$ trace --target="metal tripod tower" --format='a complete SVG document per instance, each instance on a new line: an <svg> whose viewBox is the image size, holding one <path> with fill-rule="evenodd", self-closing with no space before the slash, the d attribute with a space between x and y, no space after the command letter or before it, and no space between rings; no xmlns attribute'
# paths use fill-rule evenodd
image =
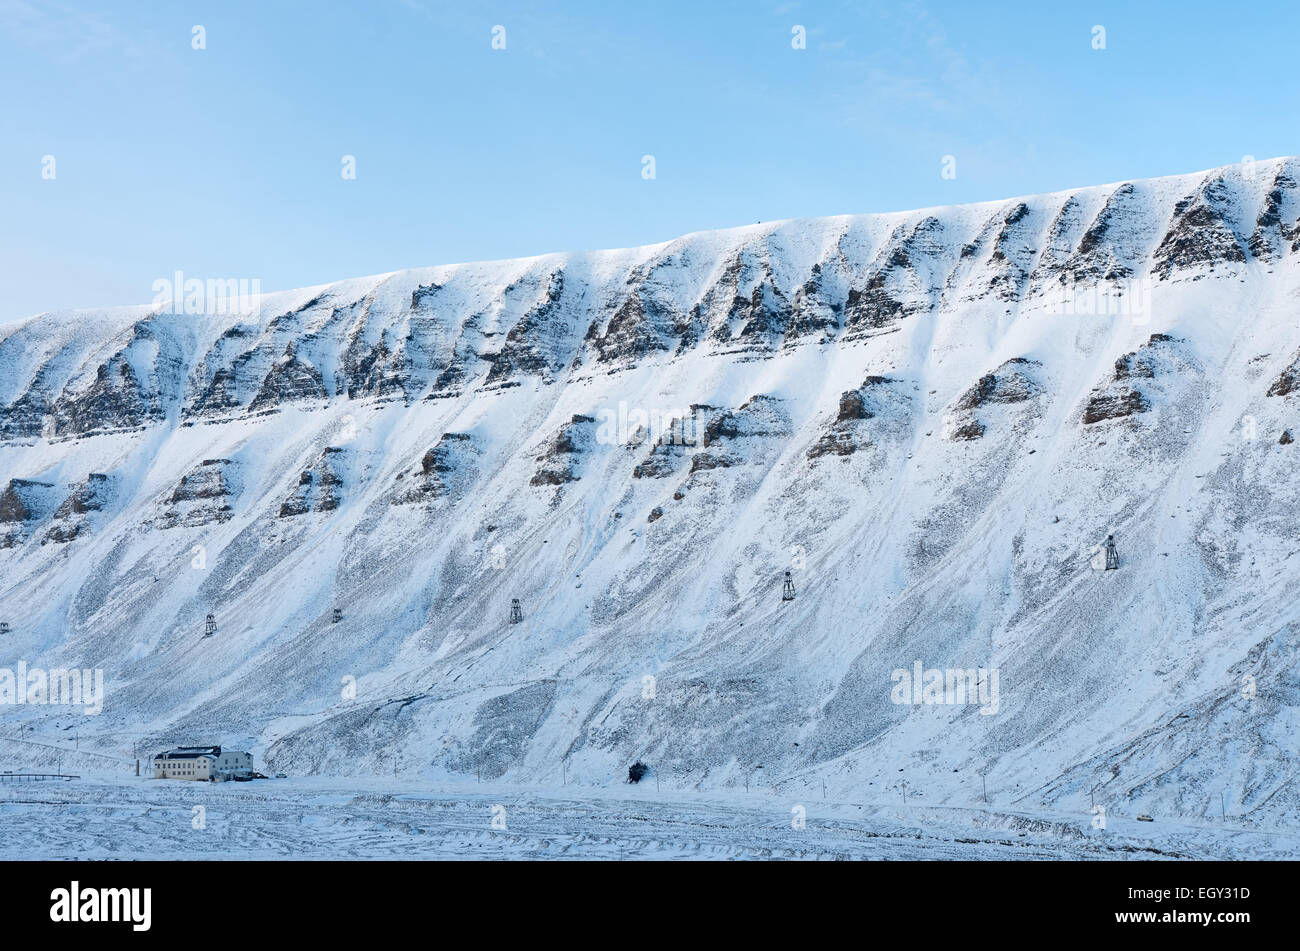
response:
<svg viewBox="0 0 1300 951"><path fill-rule="evenodd" d="M206 638L214 635L217 629L214 614L210 613L206 616L204 637Z"/></svg>
<svg viewBox="0 0 1300 951"><path fill-rule="evenodd" d="M1113 535L1108 535L1105 546L1105 570L1114 570L1119 568L1119 559Z"/></svg>
<svg viewBox="0 0 1300 951"><path fill-rule="evenodd" d="M792 575L791 571L787 570L784 576L784 583L782 599L783 602L795 600L795 591L792 579Z"/></svg>
<svg viewBox="0 0 1300 951"><path fill-rule="evenodd" d="M514 624L522 622L523 616L519 598L511 598L510 623Z"/></svg>

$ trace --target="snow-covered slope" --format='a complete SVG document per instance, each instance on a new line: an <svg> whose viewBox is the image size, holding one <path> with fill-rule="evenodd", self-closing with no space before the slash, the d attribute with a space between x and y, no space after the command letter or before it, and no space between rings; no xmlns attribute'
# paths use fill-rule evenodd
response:
<svg viewBox="0 0 1300 951"><path fill-rule="evenodd" d="M139 308L38 315L0 339L0 617L10 624L0 665L103 667L109 696L98 718L47 705L6 708L38 738L77 728L82 746L112 753L182 741L254 745L260 762L291 772L455 774L522 782L541 777L616 784L638 758L681 784L829 789L847 798L900 787L924 804L969 803L983 783L1002 800L1086 813L1092 800L1124 812L1219 815L1268 824L1300 821L1297 739L1300 716L1300 498L1293 433L1300 433L1300 159L969 206L756 225L636 249L429 268L264 296L253 313L203 316ZM998 706L895 704L893 670L923 667L997 669ZM1114 533L1122 567L1102 572L1098 550ZM14 761L46 748L5 742ZM788 569L798 596L781 600Z"/></svg>

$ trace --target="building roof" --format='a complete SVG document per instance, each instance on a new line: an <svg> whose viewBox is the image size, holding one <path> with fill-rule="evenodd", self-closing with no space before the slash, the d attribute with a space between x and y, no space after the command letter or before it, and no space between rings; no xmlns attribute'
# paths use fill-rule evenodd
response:
<svg viewBox="0 0 1300 951"><path fill-rule="evenodd" d="M179 747L157 754L154 759L180 760L189 759L196 759L203 756L215 757L221 754L221 746L199 746L197 747Z"/></svg>
<svg viewBox="0 0 1300 951"><path fill-rule="evenodd" d="M156 754L153 760L194 760L202 757L215 758L223 754L223 749L219 746L201 746L197 747L179 747ZM243 751L225 750L226 755L249 756L251 759L251 754Z"/></svg>

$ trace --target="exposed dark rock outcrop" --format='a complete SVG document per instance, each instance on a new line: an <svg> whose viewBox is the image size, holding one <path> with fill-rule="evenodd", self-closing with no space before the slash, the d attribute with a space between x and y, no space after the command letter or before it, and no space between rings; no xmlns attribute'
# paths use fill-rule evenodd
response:
<svg viewBox="0 0 1300 951"><path fill-rule="evenodd" d="M1085 408L1083 422L1088 425L1110 419L1118 419L1149 411L1151 407L1150 399L1141 387L1147 380L1153 380L1161 375L1161 367L1173 358L1176 352L1170 349L1175 340L1169 334L1153 333L1143 346L1134 351L1122 355L1115 361L1112 379L1094 389Z"/></svg>
<svg viewBox="0 0 1300 951"><path fill-rule="evenodd" d="M59 436L77 436L134 429L163 416L156 395L145 391L130 362L120 355L98 367L95 382L83 392L61 395L54 407L54 435Z"/></svg>
<svg viewBox="0 0 1300 951"><path fill-rule="evenodd" d="M765 437L782 437L789 434L789 426L779 399L767 394L755 394L735 410L723 410L712 415L704 425L701 448L712 451L698 453L692 461L691 472L715 468L727 467L739 461L738 457L720 450L723 444L734 441Z"/></svg>
<svg viewBox="0 0 1300 951"><path fill-rule="evenodd" d="M634 478L661 478L678 472L686 457L690 457L689 473L732 467L754 459L753 451L735 452L726 449L724 444L758 438L757 446L762 447L764 437L784 437L790 435L789 424L779 399L766 394L756 394L735 410L723 410L702 404L693 405L691 415L675 419L653 446L649 455L633 472Z"/></svg>
<svg viewBox="0 0 1300 951"><path fill-rule="evenodd" d="M585 415L574 415L569 422L562 426L544 453L536 459L539 465L529 484L534 486L545 485L557 486L578 480L582 455L588 451L593 440L595 419Z"/></svg>
<svg viewBox="0 0 1300 951"><path fill-rule="evenodd" d="M277 408L285 403L310 400L323 401L328 398L321 374L315 367L298 356L292 340L286 347L283 355L271 366L257 394L249 405L249 412L255 412Z"/></svg>
<svg viewBox="0 0 1300 951"><path fill-rule="evenodd" d="M1114 367L1114 380L1120 380L1138 378L1153 378L1156 374L1151 361L1141 354L1134 352L1123 355L1116 360Z"/></svg>
<svg viewBox="0 0 1300 951"><path fill-rule="evenodd" d="M793 310L791 304L769 276L754 288L748 299L737 298L732 308L730 319L739 322L740 327L736 340L752 347L768 348L786 333L790 323Z"/></svg>
<svg viewBox="0 0 1300 951"><path fill-rule="evenodd" d="M590 341L596 352L598 363L632 363L655 351L665 351L669 349L656 326L658 318L667 316L653 300L644 300L640 294L634 291L615 312L603 333L593 337Z"/></svg>
<svg viewBox="0 0 1300 951"><path fill-rule="evenodd" d="M324 513L337 509L342 501L344 482L342 474L344 449L336 447L327 447L310 467L300 473L297 487L282 504L279 511L279 518L293 517L311 512Z"/></svg>
<svg viewBox="0 0 1300 951"><path fill-rule="evenodd" d="M1250 253L1256 258L1270 262L1278 259L1287 249L1287 245L1294 245L1300 238L1300 221L1288 227L1283 218L1283 211L1288 195L1294 191L1296 184L1285 168L1277 173L1256 222L1256 226L1249 242Z"/></svg>
<svg viewBox="0 0 1300 951"><path fill-rule="evenodd" d="M844 422L850 420L869 419L873 415L868 408L866 400L863 396L861 390L850 390L842 394L839 403L839 409L836 422Z"/></svg>
<svg viewBox="0 0 1300 951"><path fill-rule="evenodd" d="M742 313L748 305L748 295L742 292L742 287L761 280L766 275L765 262L757 259L755 255L742 253L737 255L726 264L719 279L707 289L698 304L698 326L692 327L692 336L702 334L715 344L728 345L736 332L738 315Z"/></svg>
<svg viewBox="0 0 1300 951"><path fill-rule="evenodd" d="M1026 226L1030 213L1029 206L1020 201L1004 217L990 259L993 271L988 283L988 291L1005 301L1019 299L1029 278L1029 268L1034 251L1026 231Z"/></svg>
<svg viewBox="0 0 1300 951"><path fill-rule="evenodd" d="M89 515L104 510L112 498L114 481L107 473L90 473L86 481L73 487L71 492L55 511L52 524L43 537L42 542L66 543L89 532L91 525Z"/></svg>
<svg viewBox="0 0 1300 951"><path fill-rule="evenodd" d="M786 334L786 344L793 344L806 337L819 335L824 343L833 337L840 325L844 307L843 301L835 299L827 285L821 262L814 264L808 280L796 291L791 305Z"/></svg>
<svg viewBox="0 0 1300 951"><path fill-rule="evenodd" d="M186 410L186 415L203 416L228 414L240 408L235 369L223 367L217 370L205 389Z"/></svg>
<svg viewBox="0 0 1300 951"><path fill-rule="evenodd" d="M1120 394L1098 393L1091 396L1084 412L1083 423L1089 425L1105 420L1123 418L1138 413L1147 412L1150 408L1149 402L1143 394L1137 390L1129 390Z"/></svg>
<svg viewBox="0 0 1300 951"><path fill-rule="evenodd" d="M740 463L739 457L730 454L719 452L698 452L692 458L690 472L692 473L720 468L729 468Z"/></svg>
<svg viewBox="0 0 1300 951"><path fill-rule="evenodd" d="M1026 401L1039 392L1037 385L1027 372L1034 362L1022 357L1016 357L1006 361L993 372L983 376L958 400L957 409L969 410L995 403L1016 403Z"/></svg>
<svg viewBox="0 0 1300 951"><path fill-rule="evenodd" d="M158 528L194 527L227 521L232 517L233 511L231 503L235 494L233 480L234 463L227 459L210 459L203 461L184 476L168 498L163 512L156 522Z"/></svg>
<svg viewBox="0 0 1300 951"><path fill-rule="evenodd" d="M955 408L955 415L950 422L949 438L955 440L973 440L982 438L986 431L986 423L975 415L978 410L1000 404L1018 404L1027 402L1039 394L1040 389L1030 370L1036 363L1024 357L1016 357L1006 361L992 372L984 375L958 399Z"/></svg>
<svg viewBox="0 0 1300 951"><path fill-rule="evenodd" d="M390 348L386 330L373 345L368 345L358 333L352 340L343 355L342 368L342 384L350 400L371 397L382 398L405 394L410 378L401 353Z"/></svg>
<svg viewBox="0 0 1300 951"><path fill-rule="evenodd" d="M1064 266L1063 275L1077 283L1120 280L1133 275L1132 261L1137 257L1137 248L1124 246L1122 236L1130 236L1137 230L1131 226L1142 218L1143 211L1136 199L1136 190L1132 184L1123 184L1110 195L1102 209L1085 232L1073 254Z"/></svg>
<svg viewBox="0 0 1300 951"><path fill-rule="evenodd" d="M1051 282L1064 283L1068 280L1067 263L1075 247L1075 236L1083 226L1083 210L1077 197L1071 195L1061 206L1048 229L1046 241L1030 279L1030 293L1041 291Z"/></svg>
<svg viewBox="0 0 1300 951"><path fill-rule="evenodd" d="M1182 271L1206 269L1213 271L1216 266L1245 262L1246 256L1239 239L1225 215L1231 199L1222 176L1211 179L1193 194L1179 201L1175 207L1170 227L1153 255L1153 272L1162 281Z"/></svg>
<svg viewBox="0 0 1300 951"><path fill-rule="evenodd" d="M694 447L702 445L705 431L712 417L708 415L717 408L701 404L691 406L691 414L673 418L655 440L646 458L635 467L632 474L634 478L665 478L677 472Z"/></svg>
<svg viewBox="0 0 1300 951"><path fill-rule="evenodd" d="M879 259L865 285L849 290L845 306L845 333L847 340L866 336L894 322L929 306L932 287L917 265L918 259L933 260L942 252L943 224L933 217L926 217L904 236L897 234Z"/></svg>
<svg viewBox="0 0 1300 951"><path fill-rule="evenodd" d="M15 547L23 543L31 534L35 526L49 515L55 503L55 486L50 483L26 479L11 479L0 496L0 549Z"/></svg>
<svg viewBox="0 0 1300 951"><path fill-rule="evenodd" d="M1151 379L1155 377L1160 358L1156 349L1159 345L1172 342L1174 338L1164 334L1152 334L1147 343L1136 351L1124 354L1115 361L1113 380L1120 381L1135 379Z"/></svg>
<svg viewBox="0 0 1300 951"><path fill-rule="evenodd" d="M1267 396L1285 396L1300 390L1300 353L1295 360L1286 368L1282 372L1276 380L1272 383L1267 391Z"/></svg>
<svg viewBox="0 0 1300 951"><path fill-rule="evenodd" d="M728 411L717 414L708 420L705 426L702 444L705 448L724 439L732 439L739 435L739 424L736 414Z"/></svg>
<svg viewBox="0 0 1300 951"><path fill-rule="evenodd" d="M436 500L453 495L456 487L463 479L470 464L468 457L473 454L472 437L468 433L450 432L444 434L436 445L425 453L407 489L392 500L396 506Z"/></svg>
<svg viewBox="0 0 1300 951"><path fill-rule="evenodd" d="M544 297L526 312L508 331L504 344L494 356L486 381L489 386L520 375L546 375L550 367L548 356L554 346L555 326L565 288L564 273L556 270L549 276Z"/></svg>
<svg viewBox="0 0 1300 951"><path fill-rule="evenodd" d="M459 345L435 378L430 393L425 398L431 400L456 397L462 393L465 385L470 379L471 374L468 368L478 359L477 354L467 347Z"/></svg>
<svg viewBox="0 0 1300 951"><path fill-rule="evenodd" d="M194 394L182 412L185 418L231 416L241 409L244 399L251 399L264 374L252 369L258 352L252 343L257 333L252 327L237 325L226 330L210 350L197 370L193 384Z"/></svg>
<svg viewBox="0 0 1300 951"><path fill-rule="evenodd" d="M37 384L33 385L8 407L0 418L0 439L7 440L32 438L40 436L45 432L48 420L52 432L52 416L54 405L48 393Z"/></svg>
<svg viewBox="0 0 1300 951"><path fill-rule="evenodd" d="M864 421L873 419L881 409L881 402L887 389L894 381L886 377L873 375L867 377L861 387L842 393L839 401L837 417L807 452L808 459L815 459L828 455L850 456L870 441L866 428L858 424Z"/></svg>

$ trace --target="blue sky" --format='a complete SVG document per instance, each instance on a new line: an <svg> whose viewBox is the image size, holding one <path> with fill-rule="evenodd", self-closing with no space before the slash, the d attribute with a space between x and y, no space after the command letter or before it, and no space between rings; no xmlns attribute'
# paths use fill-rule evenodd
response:
<svg viewBox="0 0 1300 951"><path fill-rule="evenodd" d="M1086 3L655 2L535 3L414 0L330 2L110 3L0 0L0 321L58 308L149 302L154 280L180 270L188 277L257 279L268 291L423 265L652 243L694 231L784 218L893 210L1008 197L1296 153L1300 83L1294 55L1300 4ZM356 179L341 177L343 155L356 156ZM806 28L806 50L791 49L795 25ZM491 49L495 25L505 26L506 49ZM193 26L204 26L206 49L192 49ZM941 177L944 155L955 156L956 178ZM1105 27L1105 50L1093 49L1093 27ZM646 154L655 156L655 179L641 176ZM54 155L55 178L41 177L45 155Z"/></svg>

